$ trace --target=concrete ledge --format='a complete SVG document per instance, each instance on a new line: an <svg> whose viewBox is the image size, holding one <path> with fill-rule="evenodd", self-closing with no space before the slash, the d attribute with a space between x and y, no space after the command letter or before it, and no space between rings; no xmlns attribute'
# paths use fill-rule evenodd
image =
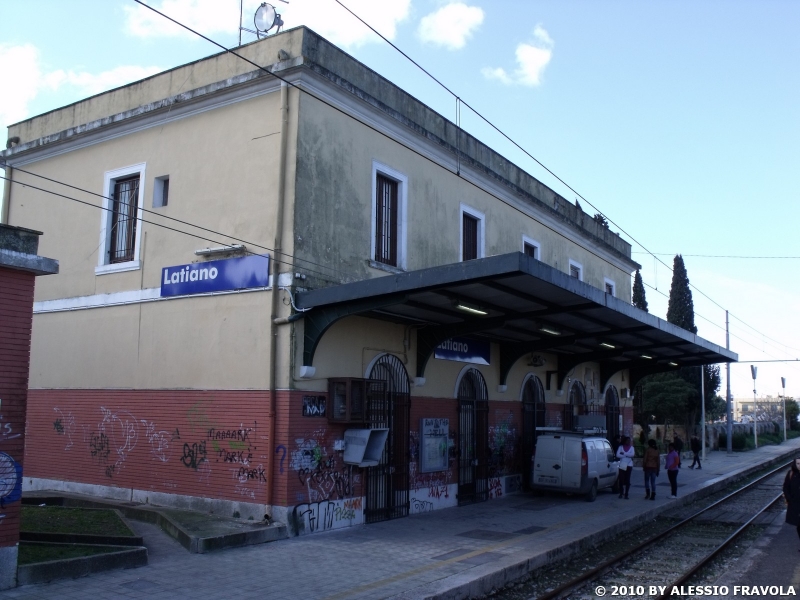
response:
<svg viewBox="0 0 800 600"><path fill-rule="evenodd" d="M112 536L81 534L48 533L42 532L24 532L20 531L20 541L90 545L129 546L144 546L143 538L140 536Z"/></svg>
<svg viewBox="0 0 800 600"><path fill-rule="evenodd" d="M22 585L44 583L60 579L67 579L81 577L94 573L115 569L126 568L134 568L147 565L147 549L143 547L137 548L120 548L120 551L91 556L19 566L17 572L17 584Z"/></svg>
<svg viewBox="0 0 800 600"><path fill-rule="evenodd" d="M576 540L570 542L541 554L521 560L507 559L507 564L501 567L496 563L480 566L465 573L461 573L444 578L432 583L416 587L393 597L397 600L457 600L486 596L499 589L526 576L531 572L555 562L575 556L584 550L614 538L622 533L635 529L654 519L662 513L712 494L763 469L788 461L796 456L797 450L791 449L761 463L741 468L726 475L707 481L697 489L689 492L668 504L664 504Z"/></svg>
<svg viewBox="0 0 800 600"><path fill-rule="evenodd" d="M255 522L250 523L196 512L152 507L130 503L118 503L71 496L56 496L44 495L40 492L35 497L28 496L27 502L31 502L90 508L99 508L114 509L126 518L156 524L166 533L175 539L191 553L205 553L220 549L265 543L289 537L287 527L280 523L265 525Z"/></svg>

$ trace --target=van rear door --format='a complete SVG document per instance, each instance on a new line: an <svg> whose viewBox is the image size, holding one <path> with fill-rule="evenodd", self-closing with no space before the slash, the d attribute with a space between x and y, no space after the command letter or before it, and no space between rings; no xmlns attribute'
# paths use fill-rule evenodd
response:
<svg viewBox="0 0 800 600"><path fill-rule="evenodd" d="M560 486L562 475L562 456L563 438L560 436L547 437L541 436L537 440L534 461L534 483L539 485L552 486Z"/></svg>
<svg viewBox="0 0 800 600"><path fill-rule="evenodd" d="M570 436L565 438L564 449L562 483L562 487L580 489L582 468L581 469L582 451L582 438L575 436Z"/></svg>

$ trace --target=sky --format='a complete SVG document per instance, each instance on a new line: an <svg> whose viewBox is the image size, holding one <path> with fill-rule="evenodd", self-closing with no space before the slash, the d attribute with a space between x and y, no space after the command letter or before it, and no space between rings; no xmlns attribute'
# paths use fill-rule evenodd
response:
<svg viewBox="0 0 800 600"><path fill-rule="evenodd" d="M578 199L588 214L602 213L633 247L633 259L641 264L650 313L665 319L673 258L682 253L692 286L698 336L725 347L725 310L730 314L730 346L742 362L730 366L733 397L753 398L750 364L758 366L757 397L782 395L781 376L786 378L786 395L800 398L800 363L755 363L778 359L800 359L800 233L800 194L797 182L800 148L800 3L789 0L624 1L450 0L340 0L443 83L447 92L384 41L355 20L336 0L275 0L286 29L305 24L451 120L456 120L456 96L461 99L460 125L569 200ZM0 8L0 126L4 126L220 51L216 46L173 25L132 0L5 1ZM239 0L148 0L149 4L231 49L239 43ZM244 0L244 26L251 29L258 1ZM483 117L509 136L525 153L484 123ZM245 31L243 43L256 39Z"/></svg>

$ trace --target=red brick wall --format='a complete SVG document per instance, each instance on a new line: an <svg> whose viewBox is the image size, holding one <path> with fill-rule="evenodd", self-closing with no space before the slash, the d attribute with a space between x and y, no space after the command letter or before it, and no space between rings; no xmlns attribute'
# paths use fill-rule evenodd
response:
<svg viewBox="0 0 800 600"><path fill-rule="evenodd" d="M268 391L119 390L29 390L26 476L157 492L267 504L267 456L273 447L268 438Z"/></svg>
<svg viewBox="0 0 800 600"><path fill-rule="evenodd" d="M33 297L35 276L30 273L0 267L0 401L0 476L4 484L0 487L0 546L14 546L19 540L19 518L20 504L18 499L19 487L17 481L22 468L25 443L25 424L31 337Z"/></svg>
<svg viewBox="0 0 800 600"><path fill-rule="evenodd" d="M334 441L343 439L345 430L363 426L340 423L329 423L327 416L303 416L303 396L328 397L325 393L295 391L288 394L288 406L283 406L278 417L285 419L285 427L276 433L276 440L286 448L283 465L285 478L276 489L275 503L290 507L299 504L363 496L363 476L362 469L343 464L343 453L334 450ZM280 452L277 456L279 460L284 454L278 445Z"/></svg>

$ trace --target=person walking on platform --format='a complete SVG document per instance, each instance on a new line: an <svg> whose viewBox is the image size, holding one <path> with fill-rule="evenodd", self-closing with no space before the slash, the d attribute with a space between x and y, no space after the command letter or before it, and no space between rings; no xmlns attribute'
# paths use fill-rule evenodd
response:
<svg viewBox="0 0 800 600"><path fill-rule="evenodd" d="M683 440L675 433L673 441L673 444L678 455L678 468L682 467L681 466L681 455L683 450L684 444Z"/></svg>
<svg viewBox="0 0 800 600"><path fill-rule="evenodd" d="M671 494L668 499L677 499L677 478L680 465L680 461L678 453L673 442L668 445L669 452L666 459L666 467L671 489Z"/></svg>
<svg viewBox="0 0 800 600"><path fill-rule="evenodd" d="M796 458L793 462L789 471L786 476L783 486L783 491L785 499L787 503L786 519L786 523L797 527L798 536L800 537L800 458Z"/></svg>
<svg viewBox="0 0 800 600"><path fill-rule="evenodd" d="M633 465L633 458L635 455L635 451L631 441L630 437L626 436L622 438L622 443L617 450L616 458L620 459L618 468L619 472L619 498L629 499L630 482Z"/></svg>
<svg viewBox="0 0 800 600"><path fill-rule="evenodd" d="M660 454L655 440L651 439L648 442L648 447L645 452L642 465L643 467L646 494L645 499L655 500L656 494L655 486L656 478L660 473Z"/></svg>
<svg viewBox="0 0 800 600"><path fill-rule="evenodd" d="M691 467L689 468L694 469L696 463L698 469L701 469L700 454L702 446L700 441L696 434L691 438L690 445L691 449L693 453L693 461Z"/></svg>

